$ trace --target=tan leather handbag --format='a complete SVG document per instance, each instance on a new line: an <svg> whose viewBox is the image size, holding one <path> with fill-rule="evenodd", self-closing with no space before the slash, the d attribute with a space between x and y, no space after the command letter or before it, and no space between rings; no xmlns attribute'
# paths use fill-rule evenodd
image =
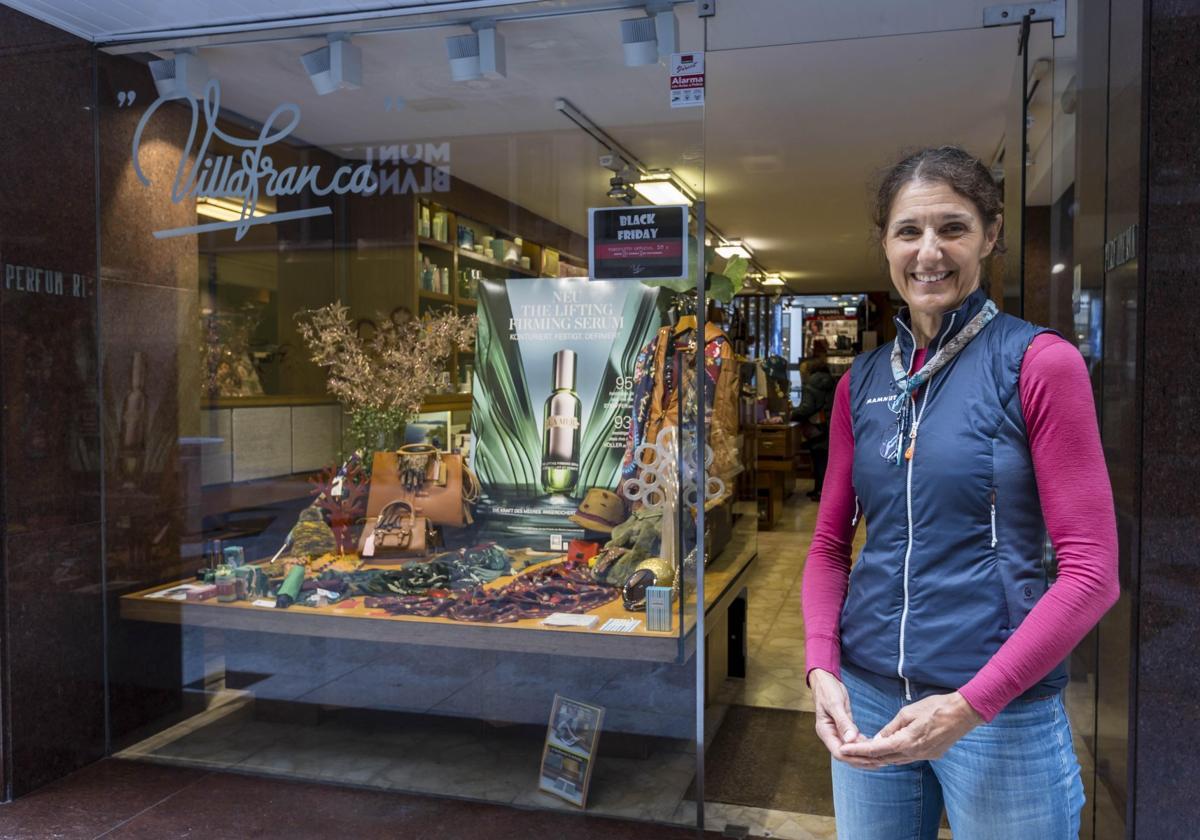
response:
<svg viewBox="0 0 1200 840"><path fill-rule="evenodd" d="M416 516L428 518L432 524L461 527L472 521L470 506L478 497L478 489L473 475L463 462L461 455L441 452L435 447L423 444L405 445L395 452L375 452L367 516L376 515L378 511L371 508L397 500L404 500L411 505Z"/></svg>
<svg viewBox="0 0 1200 840"><path fill-rule="evenodd" d="M373 522L368 523L360 539L360 557L378 559L423 557L427 555L434 540L432 527L426 517L416 516L411 505L403 500L397 500L385 505Z"/></svg>

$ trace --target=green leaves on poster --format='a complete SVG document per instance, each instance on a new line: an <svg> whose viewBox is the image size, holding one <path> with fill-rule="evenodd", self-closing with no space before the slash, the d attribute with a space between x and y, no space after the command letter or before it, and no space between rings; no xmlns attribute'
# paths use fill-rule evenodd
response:
<svg viewBox="0 0 1200 840"><path fill-rule="evenodd" d="M472 423L477 441L474 465L478 477L485 486L505 486L537 493L540 480L540 444L535 416L517 344L509 340L507 327L512 317L511 305L501 283L499 294L489 294L491 283L480 284L481 305L477 308L479 313L475 377L476 382L487 381L488 387L476 387L473 394Z"/></svg>

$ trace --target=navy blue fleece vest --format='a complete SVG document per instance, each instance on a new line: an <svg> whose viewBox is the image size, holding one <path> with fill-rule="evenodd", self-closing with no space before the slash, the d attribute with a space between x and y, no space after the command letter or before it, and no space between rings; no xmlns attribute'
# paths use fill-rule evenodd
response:
<svg viewBox="0 0 1200 840"><path fill-rule="evenodd" d="M1041 328L1000 313L917 395L900 443L907 448L912 416L921 416L913 460L884 459L881 448L897 431L897 415L888 407L897 392L890 364L891 343L857 358L851 370L851 404L855 450L853 480L867 527L866 544L853 567L841 622L842 660L870 674L904 680L913 697L960 687L972 678L1019 625L1049 586L1043 560L1044 526L1017 385L1024 353ZM947 314L929 349L930 357L982 308L986 295L977 291L957 310ZM907 322L897 319L903 363L910 367L916 346ZM1029 694L1051 694L1066 683L1062 664Z"/></svg>

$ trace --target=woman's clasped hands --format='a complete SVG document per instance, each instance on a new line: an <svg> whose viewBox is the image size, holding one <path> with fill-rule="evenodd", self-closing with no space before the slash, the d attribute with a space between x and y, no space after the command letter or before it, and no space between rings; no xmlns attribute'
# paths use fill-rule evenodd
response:
<svg viewBox="0 0 1200 840"><path fill-rule="evenodd" d="M835 759L860 769L875 770L885 766L940 758L955 742L984 721L958 692L931 696L906 706L873 738L860 732L853 722L848 695L844 686L833 674L814 668L809 677L814 703L816 732Z"/></svg>

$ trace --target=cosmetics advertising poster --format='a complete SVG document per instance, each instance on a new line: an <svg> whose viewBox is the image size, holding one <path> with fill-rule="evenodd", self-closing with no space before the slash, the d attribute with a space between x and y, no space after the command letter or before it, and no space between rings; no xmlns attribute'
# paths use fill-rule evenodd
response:
<svg viewBox="0 0 1200 840"><path fill-rule="evenodd" d="M482 281L479 288L478 329L472 415L474 469L482 487L477 511L483 526L500 525L509 532L574 534L580 530L567 520L589 488L616 489L629 426L636 356L660 325L656 290L631 282L592 281L585 278L524 278Z"/></svg>

